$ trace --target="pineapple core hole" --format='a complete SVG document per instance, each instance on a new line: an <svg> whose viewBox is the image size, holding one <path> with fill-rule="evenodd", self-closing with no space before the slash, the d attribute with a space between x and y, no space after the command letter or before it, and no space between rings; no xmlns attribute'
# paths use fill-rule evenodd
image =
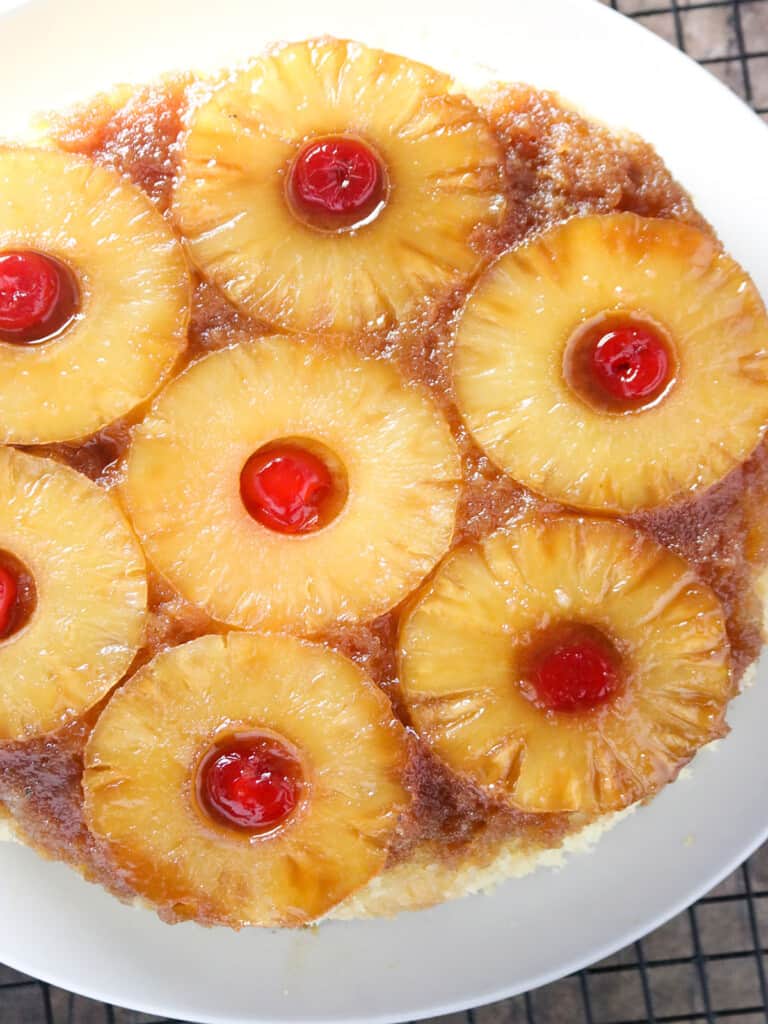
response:
<svg viewBox="0 0 768 1024"><path fill-rule="evenodd" d="M249 457L242 469L240 479L241 500L249 514L264 527L280 533L294 535L312 533L330 524L342 511L348 496L348 480L346 470L338 457L320 441L290 437L277 440L261 447Z"/></svg>
<svg viewBox="0 0 768 1024"><path fill-rule="evenodd" d="M287 173L285 187L286 202L296 218L311 228L328 233L351 231L371 222L379 215L386 204L389 190L388 176L384 163L371 145L354 136L338 135L315 138L303 144L293 159Z"/></svg>
<svg viewBox="0 0 768 1024"><path fill-rule="evenodd" d="M75 318L81 308L81 294L76 274L64 263L55 257L30 249L0 251L0 342L17 345L31 345L51 340L61 334Z"/></svg>
<svg viewBox="0 0 768 1024"><path fill-rule="evenodd" d="M33 576L21 561L8 552L0 550L0 643L11 638L20 632L33 616L37 603L37 594Z"/></svg>
<svg viewBox="0 0 768 1024"><path fill-rule="evenodd" d="M535 635L523 648L519 663L520 688L525 696L536 706L545 711L562 712L589 712L611 701L624 686L624 670L621 656L614 643L600 630L590 625L574 622L561 622Z"/></svg>
<svg viewBox="0 0 768 1024"><path fill-rule="evenodd" d="M611 311L600 315L580 325L572 335L566 347L563 370L566 382L581 399L598 411L617 413L641 411L662 401L675 382L677 367L673 348L669 334L663 327L648 317L620 311Z"/></svg>
<svg viewBox="0 0 768 1024"><path fill-rule="evenodd" d="M292 817L301 803L306 787L304 774L298 752L283 738L265 731L228 734L218 738L204 754L197 768L197 801L203 813L217 824L254 836L265 836L273 833Z"/></svg>

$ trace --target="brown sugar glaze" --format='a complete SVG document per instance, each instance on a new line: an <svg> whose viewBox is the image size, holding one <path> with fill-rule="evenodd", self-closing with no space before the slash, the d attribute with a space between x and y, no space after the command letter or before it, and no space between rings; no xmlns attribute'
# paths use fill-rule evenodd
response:
<svg viewBox="0 0 768 1024"><path fill-rule="evenodd" d="M553 95L516 85L494 87L479 98L502 144L508 176L508 211L500 236L477 240L490 257L569 216L627 210L646 216L677 218L710 231L683 189L674 181L652 148L633 136L619 136L562 107ZM761 647L761 608L752 583L768 557L768 536L759 514L768 493L768 457L763 444L749 460L701 498L631 518L663 543L691 560L722 600L726 612L736 679L755 658ZM4 801L26 839L43 852L70 862L123 898L132 896L129 888L84 824L80 780L84 745L98 709L51 737L0 746L0 812ZM446 414L463 455L464 481L455 541L480 538L543 502L499 472L473 443L461 423L452 392L449 363L451 328L466 292L459 290L442 301L426 305L412 322L391 333L366 335L354 341L364 353L394 362L407 380L427 388ZM49 125L49 133L63 149L89 156L130 176L165 214L170 201L178 142L193 78L170 78L152 88L120 89ZM489 859L499 839L515 836L525 843L554 845L578 823L567 815L528 815L501 808L442 766L413 734L406 781L414 796L413 809L391 852L392 863L406 856L417 842L427 840L448 859L461 859L471 842L473 860ZM361 664L392 699L397 714L408 724L399 695L395 649L398 609L368 624L338 627L319 638ZM196 278L188 349L183 363L244 338L267 334L270 328L236 311L216 288ZM158 650L222 628L153 574L150 581L150 615L146 642L133 667L145 662ZM118 482L132 423L141 418L141 410L79 444L61 444L32 450L62 460L104 486Z"/></svg>

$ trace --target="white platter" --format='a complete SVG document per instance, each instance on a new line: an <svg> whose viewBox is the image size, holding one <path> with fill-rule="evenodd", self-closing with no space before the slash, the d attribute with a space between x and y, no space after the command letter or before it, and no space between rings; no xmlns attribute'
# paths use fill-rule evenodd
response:
<svg viewBox="0 0 768 1024"><path fill-rule="evenodd" d="M494 893L387 921L335 924L300 933L206 931L190 924L169 929L147 912L126 908L67 869L10 844L0 844L0 961L68 989L113 1003L191 1021L390 1022L446 1013L535 987L607 954L661 923L728 873L768 835L765 724L768 720L768 663L764 658L757 683L730 709L731 737L698 757L692 773L607 835L592 854L572 857L566 867L505 884ZM768 294L768 187L768 130L712 77L658 39L592 0L475 0L460 7L451 0L389 0L381 7L356 0L296 0L278 5L250 0L133 0L128 4L91 0L34 0L0 16L0 136L20 132L31 113L82 98L117 81L137 81L176 67L212 67L248 56L269 42L318 34L348 35L434 63L473 85L497 77L554 88L600 119L637 130L651 140L715 226L732 253L749 268L764 294ZM19 0L0 0L0 8L16 5Z"/></svg>

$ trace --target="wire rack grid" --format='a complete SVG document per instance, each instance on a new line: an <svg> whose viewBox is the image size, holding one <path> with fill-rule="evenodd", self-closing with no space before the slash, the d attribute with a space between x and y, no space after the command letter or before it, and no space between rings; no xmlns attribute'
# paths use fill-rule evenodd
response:
<svg viewBox="0 0 768 1024"><path fill-rule="evenodd" d="M706 897L651 935L592 967L536 991L497 1003L439 1019L441 1024L768 1024L768 845ZM687 52L741 96L768 124L768 0L602 0ZM0 965L0 1024L172 1024L176 1022L77 997Z"/></svg>

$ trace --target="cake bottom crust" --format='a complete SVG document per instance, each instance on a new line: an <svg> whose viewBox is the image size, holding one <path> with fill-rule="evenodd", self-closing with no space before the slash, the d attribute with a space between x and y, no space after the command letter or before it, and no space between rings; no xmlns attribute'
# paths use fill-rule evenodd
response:
<svg viewBox="0 0 768 1024"><path fill-rule="evenodd" d="M635 805L620 812L604 816L573 832L557 847L536 847L518 838L502 840L489 850L486 846L482 851L471 848L455 861L436 857L429 844L419 846L408 860L384 872L331 911L324 919L347 920L395 916L404 911L421 910L470 895L488 892L506 880L523 877L540 868L561 868L569 854L589 852L601 837L615 825L634 811Z"/></svg>

